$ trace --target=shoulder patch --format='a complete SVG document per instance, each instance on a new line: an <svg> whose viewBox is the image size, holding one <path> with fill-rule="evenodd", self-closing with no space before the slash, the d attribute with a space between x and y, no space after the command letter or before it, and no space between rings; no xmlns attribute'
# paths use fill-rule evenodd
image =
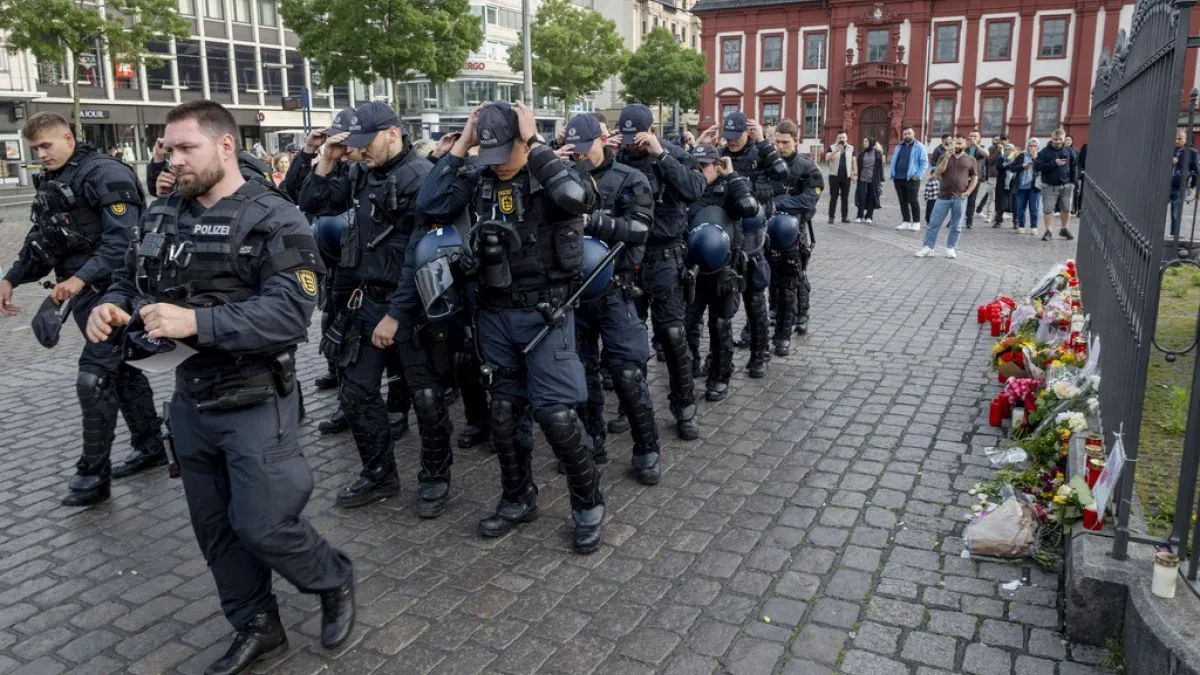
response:
<svg viewBox="0 0 1200 675"><path fill-rule="evenodd" d="M512 187L498 191L498 204L500 212L501 212L507 215L514 213L515 209L514 196Z"/></svg>
<svg viewBox="0 0 1200 675"><path fill-rule="evenodd" d="M316 297L318 290L318 286L315 273L311 270L305 269L295 270L295 275L299 283L302 290L310 297Z"/></svg>
<svg viewBox="0 0 1200 675"><path fill-rule="evenodd" d="M119 217L125 215L127 212L127 205L123 202L115 202L117 203L110 204L108 208L113 215Z"/></svg>

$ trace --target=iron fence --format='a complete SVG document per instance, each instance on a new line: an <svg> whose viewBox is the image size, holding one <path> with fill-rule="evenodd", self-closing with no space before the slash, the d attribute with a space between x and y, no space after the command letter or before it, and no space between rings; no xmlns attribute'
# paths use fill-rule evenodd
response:
<svg viewBox="0 0 1200 675"><path fill-rule="evenodd" d="M1091 316L1091 331L1100 338L1103 381L1099 397L1106 438L1111 443L1119 433L1128 459L1115 496L1116 526L1112 554L1117 559L1126 559L1129 541L1172 546L1184 558L1189 551L1188 538L1200 541L1200 525L1190 528L1200 457L1200 358L1195 367L1173 530L1168 540L1131 532L1129 526L1148 365L1156 347L1170 360L1194 350L1200 337L1177 349L1154 343L1162 278L1168 269L1185 265L1200 266L1193 252L1197 207L1193 201L1191 233L1180 233L1185 204L1169 191L1174 165L1162 159L1173 154L1187 49L1200 45L1200 38L1189 38L1189 17L1196 0L1138 0L1129 36L1122 30L1112 51L1103 51L1094 88L1086 186L1078 258L1085 305ZM1185 575L1195 588L1200 554L1185 565ZM1192 96L1188 122L1189 129L1196 121L1197 93ZM1189 132L1186 153L1195 152Z"/></svg>

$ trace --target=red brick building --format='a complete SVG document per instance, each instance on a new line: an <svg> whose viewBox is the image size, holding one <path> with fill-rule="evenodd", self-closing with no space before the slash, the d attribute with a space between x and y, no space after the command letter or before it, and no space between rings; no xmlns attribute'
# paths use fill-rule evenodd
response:
<svg viewBox="0 0 1200 675"><path fill-rule="evenodd" d="M888 2L851 0L701 0L692 9L702 20L701 46L708 58L709 80L701 91L701 129L717 121L726 110L741 108L764 122L787 118L802 122L804 146L829 141L844 128L855 142L872 135L889 145L895 142L903 126L912 124L921 140L979 128L986 138L1003 130L1017 143L1031 136L1043 138L1060 123L1082 144L1086 141L1090 115L1090 93L1102 45L1113 47L1120 29L1130 30L1135 4L1126 0L915 0ZM1187 91L1196 81L1196 50L1190 50L1184 87ZM1191 24L1200 25L1200 5Z"/></svg>

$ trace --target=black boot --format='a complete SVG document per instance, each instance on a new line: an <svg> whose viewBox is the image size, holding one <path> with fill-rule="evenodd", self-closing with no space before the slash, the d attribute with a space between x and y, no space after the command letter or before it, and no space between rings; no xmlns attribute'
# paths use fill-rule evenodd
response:
<svg viewBox="0 0 1200 675"><path fill-rule="evenodd" d="M255 662L273 657L285 651L288 647L287 637L277 612L271 611L256 614L244 629L237 631L232 644L226 653L204 671L204 675L233 675L246 671Z"/></svg>
<svg viewBox="0 0 1200 675"><path fill-rule="evenodd" d="M649 486L657 485L660 480L660 453L655 452L644 454L634 454L632 460L632 473L634 477L639 483Z"/></svg>
<svg viewBox="0 0 1200 675"><path fill-rule="evenodd" d="M682 326L668 326L663 330L659 339L667 356L666 360L669 378L669 395L670 409L676 419L679 438L686 440L693 440L699 437L699 428L694 419L696 413L693 368L698 359L694 362L686 339L686 335Z"/></svg>
<svg viewBox="0 0 1200 675"><path fill-rule="evenodd" d="M732 323L730 319L709 317L710 348L706 400L715 402L722 400L727 396L729 380L732 374L733 347L732 342Z"/></svg>
<svg viewBox="0 0 1200 675"><path fill-rule="evenodd" d="M112 468L112 477L117 478L127 477L151 468L167 465L167 457L164 449L160 447L155 450L146 451L139 449L134 449L119 463Z"/></svg>
<svg viewBox="0 0 1200 675"><path fill-rule="evenodd" d="M457 440L457 446L461 449L468 449L486 443L489 437L488 429L485 422L483 425L475 423L467 422L459 433Z"/></svg>
<svg viewBox="0 0 1200 675"><path fill-rule="evenodd" d="M492 434L492 443L495 448L500 471L502 494L495 512L479 522L478 533L485 537L499 537L505 535L518 525L536 520L538 513L536 501L538 491L532 480L532 430L528 425L527 412L512 401L494 398L490 405Z"/></svg>
<svg viewBox="0 0 1200 675"><path fill-rule="evenodd" d="M349 429L349 424L346 418L344 411L339 407L328 420L324 420L318 425L318 429L321 434L328 435L342 433Z"/></svg>
<svg viewBox="0 0 1200 675"><path fill-rule="evenodd" d="M575 524L573 535L573 547L575 552L584 555L589 554L597 550L602 542L604 529L605 505L601 503L590 508L572 510L572 518Z"/></svg>
<svg viewBox="0 0 1200 675"><path fill-rule="evenodd" d="M387 425L387 411L377 392L363 398L343 386L340 399L364 468L360 474L351 484L340 491L336 498L336 505L345 508L354 508L364 506L399 494L400 486L397 474L390 429Z"/></svg>
<svg viewBox="0 0 1200 675"><path fill-rule="evenodd" d="M354 626L356 614L353 572L346 582L339 588L321 593L322 623L320 640L323 647L327 649L333 649L343 644L350 634Z"/></svg>
<svg viewBox="0 0 1200 675"><path fill-rule="evenodd" d="M116 394L120 411L130 431L132 450L121 462L112 467L113 478L125 477L153 467L163 466L168 463L161 435L162 419L158 416L149 382L142 371L123 365L118 368Z"/></svg>
<svg viewBox="0 0 1200 675"><path fill-rule="evenodd" d="M790 338L796 319L796 286L792 279L786 279L777 287L773 290L772 303L777 309L777 320L774 326L773 337L773 344L775 355L786 358L790 353Z"/></svg>
<svg viewBox="0 0 1200 675"><path fill-rule="evenodd" d="M343 508L356 508L380 501L398 495L400 491L400 485L395 468L388 470L381 470L377 472L364 471L348 486L339 491L336 498L336 504Z"/></svg>
<svg viewBox="0 0 1200 675"><path fill-rule="evenodd" d="M631 435L633 439L633 462L635 479L646 485L658 484L658 460L660 452L659 433L647 384L639 364L626 363L613 373L615 389L623 410L628 411Z"/></svg>
<svg viewBox="0 0 1200 675"><path fill-rule="evenodd" d="M319 390L326 390L335 389L340 386L340 378L333 372L331 371L314 379L314 386Z"/></svg>
<svg viewBox="0 0 1200 675"><path fill-rule="evenodd" d="M618 413L618 417L608 421L607 424L607 432L614 434L624 433L630 429L630 424L623 410L619 409Z"/></svg>
<svg viewBox="0 0 1200 675"><path fill-rule="evenodd" d="M91 467L81 468L85 464L82 459L79 465L78 473L70 479L68 492L61 502L64 506L73 506L77 507L88 506L103 502L109 499L111 486L110 471L106 460L100 468Z"/></svg>
<svg viewBox="0 0 1200 675"><path fill-rule="evenodd" d="M81 370L77 376L77 395L81 406L83 428L82 455L76 466L78 473L69 480L69 491L61 503L66 506L88 506L107 500L110 495L111 468L109 459L119 407L119 400L112 377Z"/></svg>

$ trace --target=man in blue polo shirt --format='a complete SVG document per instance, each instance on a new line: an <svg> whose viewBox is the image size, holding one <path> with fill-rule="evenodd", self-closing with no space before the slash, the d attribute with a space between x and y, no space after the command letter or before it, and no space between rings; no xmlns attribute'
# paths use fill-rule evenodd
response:
<svg viewBox="0 0 1200 675"><path fill-rule="evenodd" d="M902 131L902 142L893 150L890 168L890 174L894 182L901 210L902 222L896 229L902 230L919 231L921 222L920 187L922 177L929 167L927 153L923 144L916 140L913 127L907 125Z"/></svg>

